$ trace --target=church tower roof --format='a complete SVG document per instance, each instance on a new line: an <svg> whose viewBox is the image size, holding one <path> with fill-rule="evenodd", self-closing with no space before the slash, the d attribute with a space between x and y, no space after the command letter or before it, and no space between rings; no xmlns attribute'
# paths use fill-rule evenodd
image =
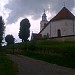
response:
<svg viewBox="0 0 75 75"><path fill-rule="evenodd" d="M47 18L45 17L47 17L45 12L45 8L44 11L44 12L42 16L42 21L47 21Z"/></svg>
<svg viewBox="0 0 75 75"><path fill-rule="evenodd" d="M64 19L74 19L74 15L65 7L63 7L57 15L50 20L53 21Z"/></svg>
<svg viewBox="0 0 75 75"><path fill-rule="evenodd" d="M44 11L43 16L45 16L46 18L45 10L44 8Z"/></svg>

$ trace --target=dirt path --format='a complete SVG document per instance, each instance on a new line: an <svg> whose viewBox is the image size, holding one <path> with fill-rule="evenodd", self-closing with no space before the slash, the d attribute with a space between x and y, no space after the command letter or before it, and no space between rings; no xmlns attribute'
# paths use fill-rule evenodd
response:
<svg viewBox="0 0 75 75"><path fill-rule="evenodd" d="M75 70L73 69L68 68L55 65L56 64L52 64L42 61L33 59L25 56L19 55L7 55L10 59L14 61L18 66L19 71L18 75L75 75Z"/></svg>

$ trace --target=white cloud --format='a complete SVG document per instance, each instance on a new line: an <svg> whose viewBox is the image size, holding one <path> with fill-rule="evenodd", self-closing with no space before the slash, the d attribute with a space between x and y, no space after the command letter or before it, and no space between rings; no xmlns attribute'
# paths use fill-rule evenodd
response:
<svg viewBox="0 0 75 75"><path fill-rule="evenodd" d="M72 12L75 16L75 8L73 8Z"/></svg>
<svg viewBox="0 0 75 75"><path fill-rule="evenodd" d="M8 2L8 0L0 0L0 16L2 16L6 24L7 20L8 17L10 12L9 9L4 8L4 7Z"/></svg>
<svg viewBox="0 0 75 75"><path fill-rule="evenodd" d="M10 24L6 26L5 35L5 36L10 34L14 36L14 37L17 41L18 43L20 40L18 36L20 24L20 22L22 18L19 18L21 19L17 19L19 20L15 23Z"/></svg>

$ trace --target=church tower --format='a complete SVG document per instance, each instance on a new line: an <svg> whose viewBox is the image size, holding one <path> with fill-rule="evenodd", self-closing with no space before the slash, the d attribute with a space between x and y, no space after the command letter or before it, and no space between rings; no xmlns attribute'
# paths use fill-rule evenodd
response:
<svg viewBox="0 0 75 75"><path fill-rule="evenodd" d="M46 14L45 13L45 9L44 12L42 16L42 21L40 23L40 31L45 27L47 23L48 23Z"/></svg>

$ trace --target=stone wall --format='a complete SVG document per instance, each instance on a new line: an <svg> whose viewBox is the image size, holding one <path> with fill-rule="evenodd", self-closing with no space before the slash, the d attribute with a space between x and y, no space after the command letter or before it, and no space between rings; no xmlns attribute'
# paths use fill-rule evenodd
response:
<svg viewBox="0 0 75 75"><path fill-rule="evenodd" d="M52 40L64 41L75 41L75 35L71 35L67 36L57 37L49 38Z"/></svg>

